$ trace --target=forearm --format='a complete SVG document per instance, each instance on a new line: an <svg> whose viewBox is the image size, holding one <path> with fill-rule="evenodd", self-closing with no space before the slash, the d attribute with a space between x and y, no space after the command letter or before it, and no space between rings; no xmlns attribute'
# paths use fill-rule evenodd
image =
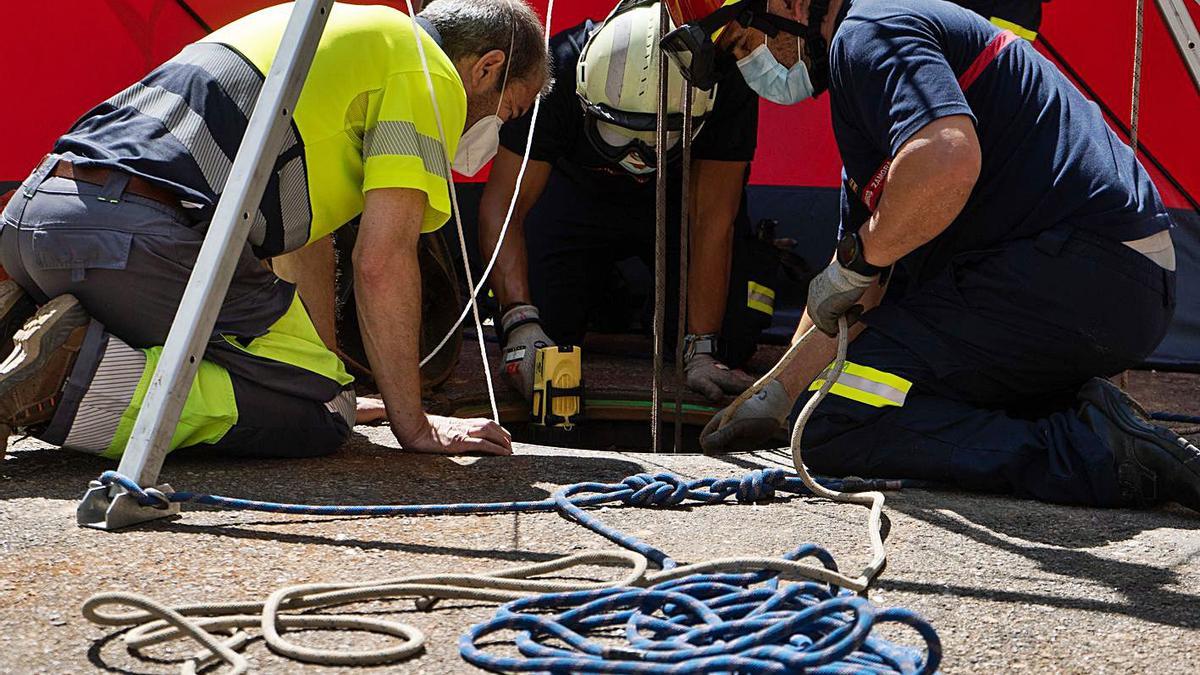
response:
<svg viewBox="0 0 1200 675"><path fill-rule="evenodd" d="M732 222L714 223L713 219L702 216L693 221L689 239L690 253L687 300L688 310L687 331L693 334L718 333L722 325L728 292L732 238Z"/></svg>
<svg viewBox="0 0 1200 675"><path fill-rule="evenodd" d="M867 262L880 267L887 267L934 238L946 229L962 210L978 178L980 167L980 152L974 128L968 117L956 116L937 120L919 131L901 147L890 167L885 188L876 211L860 231Z"/></svg>
<svg viewBox="0 0 1200 675"><path fill-rule="evenodd" d="M296 251L272 259L272 269L280 277L295 284L309 316L324 344L332 350L337 350L335 291L335 263L332 238L327 236Z"/></svg>
<svg viewBox="0 0 1200 675"><path fill-rule="evenodd" d="M489 278L489 283L501 307L516 302L529 302L531 298L528 276L528 264L524 226L525 216L537 201L545 187L551 171L550 162L529 160L521 185L520 194L513 198L521 165L521 157L501 146L493 162L491 173L480 200L479 215L479 240L481 254L489 260L497 246L501 246L496 264ZM511 207L512 211L511 221L502 243L499 236Z"/></svg>
<svg viewBox="0 0 1200 675"><path fill-rule="evenodd" d="M742 198L747 163L711 160L698 160L693 163L690 188L690 209L688 287L688 333L702 334L719 332L724 318L729 290L734 228Z"/></svg>
<svg viewBox="0 0 1200 675"><path fill-rule="evenodd" d="M489 283L501 307L516 302L529 302L531 297L528 278L528 262L523 219L518 219L515 213L489 279ZM499 238L504 216L485 215L481 209L480 224L480 250L486 261L490 258L499 242Z"/></svg>
<svg viewBox="0 0 1200 675"><path fill-rule="evenodd" d="M369 361L372 365L376 383L385 403L388 420L396 437L403 443L407 439L416 438L427 426L420 395L419 342L421 307L421 279L414 248L410 261L384 273L355 271L356 301L360 329Z"/></svg>
<svg viewBox="0 0 1200 675"><path fill-rule="evenodd" d="M777 378L794 400L799 397L836 357L838 340L817 330L810 331L814 325L806 310L802 316L791 341L794 346L798 341L805 340L795 358L782 370ZM875 284L861 298L864 309L870 309L879 305L886 289L883 285ZM849 339L852 343L865 327L860 321L849 328Z"/></svg>

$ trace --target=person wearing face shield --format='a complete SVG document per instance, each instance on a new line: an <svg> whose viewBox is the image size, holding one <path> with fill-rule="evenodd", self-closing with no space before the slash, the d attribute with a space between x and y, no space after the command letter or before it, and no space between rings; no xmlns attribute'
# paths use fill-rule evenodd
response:
<svg viewBox="0 0 1200 675"><path fill-rule="evenodd" d="M547 60L540 20L521 0L436 0L413 20L395 9L337 4L332 9L291 119L275 157L262 201L253 214L249 234L194 382L188 396L170 447L204 446L247 456L309 456L332 452L346 440L357 415L354 389L342 361L324 346L294 286L277 277L263 261L327 244L330 233L350 223L359 223L353 264L361 332L392 431L405 451L511 453L510 435L493 421L427 416L421 409L417 354L421 282L416 253L419 234L438 229L450 216L450 163L465 171L477 170L495 149L498 123L527 111L546 83ZM109 457L121 456L263 82L293 8L286 3L251 14L210 34L87 113L62 137L4 210L0 262L14 280L0 286L0 337L11 352L0 371L0 422L55 444ZM317 287L303 299L314 306L332 300Z"/></svg>
<svg viewBox="0 0 1200 675"><path fill-rule="evenodd" d="M747 83L782 91L779 81L802 61L816 93L828 92L834 133L843 162L841 234L833 260L812 282L795 341L816 327L784 370L722 425L719 412L701 438L706 450L723 451L764 441L784 425L796 402L825 384L841 317L853 324L845 369L806 425L801 441L807 466L820 474L922 479L1055 502L1101 506L1144 506L1171 500L1200 511L1200 450L1169 430L1155 426L1137 403L1105 378L1140 364L1164 336L1174 308L1175 259L1168 215L1150 178L1133 153L1106 125L1099 110L1013 29L941 0L746 0L730 5L682 0L671 3L683 30L663 42L700 79L714 50L765 44L773 76ZM715 22L728 22L716 43L702 41Z"/></svg>
<svg viewBox="0 0 1200 675"><path fill-rule="evenodd" d="M623 331L649 312L647 303L610 300L622 289L614 271L630 259L639 260L652 275L654 260L656 147L655 120L659 57L659 4L624 1L601 24L589 20L552 36L555 88L542 102L527 168L511 222L490 281L501 308L497 323L503 333L505 379L520 393L530 396L536 348L558 343L579 344L589 330ZM714 400L742 390L753 380L737 368L753 353L759 332L769 325L774 294L766 263L753 248L743 189L756 147L757 99L735 70L709 91L697 91L691 111L682 111L683 80L672 66L668 81L668 280L667 298L677 297L678 217L680 202L680 133L684 113L693 118L690 260L685 368L689 387ZM530 115L507 123L501 131L501 144L480 204L480 247L484 260L494 250L508 210L529 131ZM668 344L674 344L677 303L667 302Z"/></svg>

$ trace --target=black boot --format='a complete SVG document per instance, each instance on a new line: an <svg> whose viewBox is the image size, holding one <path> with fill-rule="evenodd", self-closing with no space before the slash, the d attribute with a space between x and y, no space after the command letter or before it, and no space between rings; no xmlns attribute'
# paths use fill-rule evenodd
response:
<svg viewBox="0 0 1200 675"><path fill-rule="evenodd" d="M1122 505L1145 506L1165 501L1174 501L1200 512L1200 449L1169 430L1151 423L1147 412L1127 394L1106 379L1092 378L1079 392L1079 416L1114 451L1114 463L1117 471Z"/></svg>

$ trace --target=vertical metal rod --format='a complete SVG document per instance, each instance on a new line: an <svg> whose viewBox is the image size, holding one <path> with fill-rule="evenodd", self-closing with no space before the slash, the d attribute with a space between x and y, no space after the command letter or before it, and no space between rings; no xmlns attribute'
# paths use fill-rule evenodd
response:
<svg viewBox="0 0 1200 675"><path fill-rule="evenodd" d="M674 448L675 452L682 452L682 397L685 389L684 364L685 336L687 332L690 225L691 140L693 125L691 113L694 97L694 90L690 83L684 80L682 102L683 118L681 134L681 185L679 262L677 335L675 353Z"/></svg>
<svg viewBox="0 0 1200 675"><path fill-rule="evenodd" d="M276 158L334 0L297 0L262 88L180 304L118 470L143 485L155 484L201 360Z"/></svg>
<svg viewBox="0 0 1200 675"><path fill-rule="evenodd" d="M658 94L656 106L656 212L655 235L655 301L653 319L653 347L651 419L652 451L657 454L661 450L660 425L661 399L662 390L663 332L665 321L666 227L666 115L668 104L668 63L660 48L653 51L658 67ZM669 21L666 3L660 3L659 39L665 35Z"/></svg>

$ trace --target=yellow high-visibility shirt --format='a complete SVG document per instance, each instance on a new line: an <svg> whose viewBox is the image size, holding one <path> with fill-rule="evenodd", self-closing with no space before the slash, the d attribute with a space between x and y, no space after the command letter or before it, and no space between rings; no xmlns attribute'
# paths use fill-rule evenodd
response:
<svg viewBox="0 0 1200 675"><path fill-rule="evenodd" d="M434 231L450 217L447 157L453 158L466 118L466 93L453 63L431 38L401 11L381 6L333 5L293 116L302 146L306 181L312 218L306 242L318 240L362 213L365 192L376 188L409 188L423 191L428 197L421 231ZM256 12L215 31L201 42L223 44L239 53L265 75L270 68L293 6L290 2ZM421 37L448 145L443 151L433 107L415 43L414 30ZM280 192L281 209L288 210L286 191Z"/></svg>

